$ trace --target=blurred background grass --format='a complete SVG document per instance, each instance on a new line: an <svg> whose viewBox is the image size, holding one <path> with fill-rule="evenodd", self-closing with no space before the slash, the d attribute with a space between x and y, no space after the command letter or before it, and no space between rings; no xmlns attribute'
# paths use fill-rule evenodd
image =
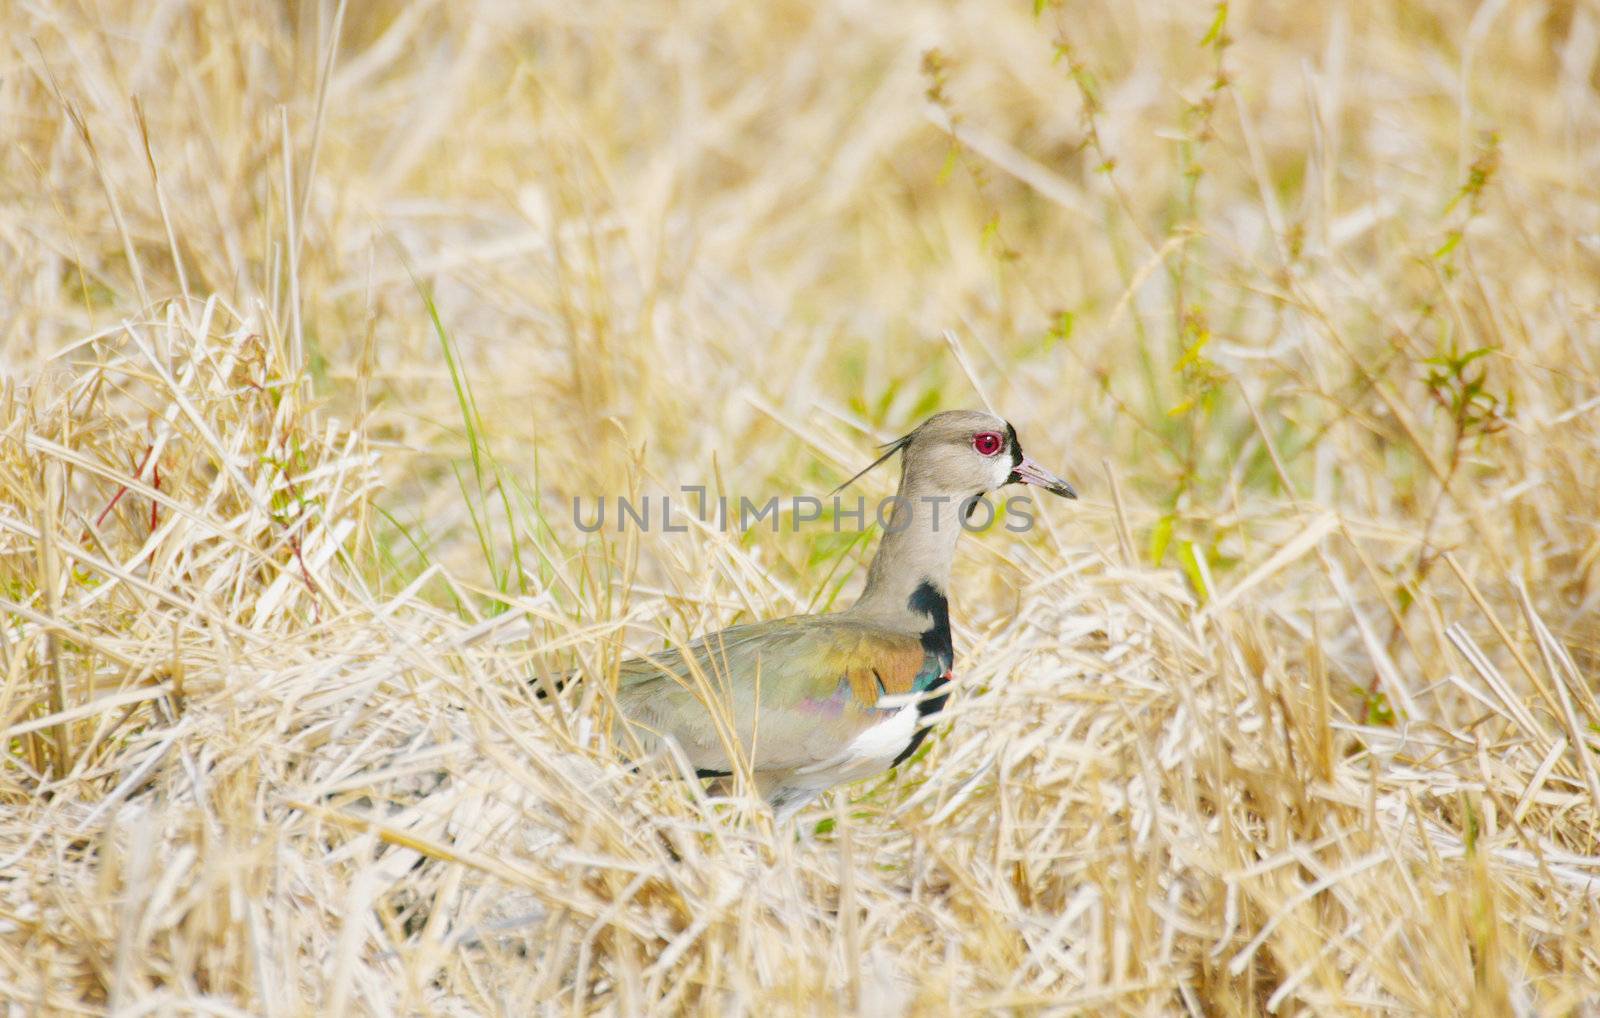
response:
<svg viewBox="0 0 1600 1018"><path fill-rule="evenodd" d="M1430 522L1428 548L1457 546L1511 478L1484 479L1519 441L1504 426L1580 403L1592 378L1593 197L1587 181L1591 14L1558 4L1486 5L1473 20L1455 4L963 6L866 11L853 8L591 5L558 13L366 3L344 13L339 54L323 87L334 8L313 4L220 10L165 6L138 20L98 7L61 10L21 25L6 88L23 118L5 157L12 190L5 354L19 370L67 339L116 325L139 293L174 293L180 258L191 294L221 292L282 314L297 295L306 369L329 410L408 450L384 507L447 547L466 523L450 472L469 444L417 281L432 294L476 400L481 436L532 493L531 451L547 496L626 491L633 448L667 488L709 477L714 454L739 492L828 487L861 455L852 430L887 436L934 408L973 404L978 396L941 334L953 329L988 396L1046 454L1103 499L1102 457L1126 477L1144 552L1165 561L1173 537L1205 550L1215 571L1246 557L1251 504L1290 497ZM1568 590L1590 607L1582 535L1528 562L1535 575L1562 558ZM176 256L155 201L131 97L138 96L165 196ZM299 218L293 273L282 235L290 213ZM1403 587L1427 570L1400 560L1390 580Z"/></svg>
<svg viewBox="0 0 1600 1018"><path fill-rule="evenodd" d="M1286 695L1312 743L1364 770L1363 739L1298 710L1326 669L1335 713L1359 729L1434 724L1471 744L1485 708L1451 683L1472 667L1446 631L1465 625L1509 696L1528 697L1567 755L1535 737L1513 766L1531 796L1552 772L1583 789L1594 732L1565 717L1549 689L1600 665L1600 337L1599 14L1590 4L1524 0L1291 3L1029 3L121 4L11 6L3 16L0 321L17 520L35 521L46 492L34 433L136 474L170 407L139 387L184 360L162 329L216 343L230 380L199 410L270 497L285 534L331 507L316 465L347 440L377 457L347 508L356 526L331 545L370 605L420 581L427 603L468 623L544 597L523 674L583 655L582 627L632 618L679 634L746 614L778 614L833 600L871 546L819 527L741 535L581 535L570 500L709 484L713 495L823 494L929 411L988 402L1016 424L1032 455L1076 482L1084 503L1045 507L1036 533L965 541L956 610L971 635L1080 572L1111 612L1145 610L1137 584L1177 591L1176 625L1239 627L1246 662L1309 682ZM228 618L310 646L354 615L291 540L263 538L263 577L300 568L309 595L257 618L227 578L168 573L176 588L235 589ZM118 484L67 482L110 545L132 555L160 524L141 488L102 514ZM159 456L160 488L212 511L224 458ZM1574 1001L1594 987L1590 938L1571 933L1556 971L1583 979L1524 997L1478 980L1485 1000ZM16 530L6 556L12 602L45 611L37 544ZM1594 803L1554 808L1543 835L1578 855L1592 854ZM15 719L52 716L68 705L48 703L43 658L13 672ZM95 622L129 640L178 645L165 623L123 615ZM1194 1000L1247 1011L1270 995L1220 977ZM150 364L105 382L107 363L138 354ZM82 652L82 691L95 688L93 653ZM1587 719L1594 694L1581 682L1570 691ZM54 749L16 746L44 771Z"/></svg>

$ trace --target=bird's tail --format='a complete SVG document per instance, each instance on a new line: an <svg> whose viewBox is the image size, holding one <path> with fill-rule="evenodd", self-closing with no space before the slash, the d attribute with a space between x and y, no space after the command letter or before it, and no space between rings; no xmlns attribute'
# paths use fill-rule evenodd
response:
<svg viewBox="0 0 1600 1018"><path fill-rule="evenodd" d="M576 670L561 675L553 677L543 673L537 674L526 682L532 691L536 700L544 700L552 698L565 690L569 684L576 682L580 675Z"/></svg>

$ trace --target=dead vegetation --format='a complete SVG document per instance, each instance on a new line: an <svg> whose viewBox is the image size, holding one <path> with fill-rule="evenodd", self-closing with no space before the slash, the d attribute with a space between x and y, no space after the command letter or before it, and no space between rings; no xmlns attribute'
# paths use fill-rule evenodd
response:
<svg viewBox="0 0 1600 1018"><path fill-rule="evenodd" d="M0 725L0 991L17 1014L834 1013L1589 1014L1599 993L1600 329L1600 13L1562 2L949 4L141 4L90 0L0 13L0 253ZM627 769L608 742L602 682L539 705L527 681L740 618L816 608L852 591L867 543L828 527L582 534L570 500L605 493L822 494L926 411L990 400L1087 498L1039 507L1035 530L967 538L956 579L959 694L926 752L888 778L839 791L777 835L753 803L708 803L694 785Z"/></svg>

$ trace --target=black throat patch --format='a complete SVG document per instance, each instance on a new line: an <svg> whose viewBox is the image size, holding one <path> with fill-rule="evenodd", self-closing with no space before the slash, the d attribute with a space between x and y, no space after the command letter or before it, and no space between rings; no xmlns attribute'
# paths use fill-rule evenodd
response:
<svg viewBox="0 0 1600 1018"><path fill-rule="evenodd" d="M1005 483L1021 483L1021 478L1018 469L1022 464L1024 457L1014 426L1006 422L1007 446L1010 451L1013 468Z"/></svg>
<svg viewBox="0 0 1600 1018"><path fill-rule="evenodd" d="M941 670L918 702L918 724L909 743L892 762L891 766L898 766L919 748L931 729L928 718L941 712L949 696L946 688L953 663L953 643L948 610L948 599L932 582L925 580L914 590L906 605L912 613L927 616L930 625L921 633L921 644L925 653L925 662L931 662Z"/></svg>
<svg viewBox="0 0 1600 1018"><path fill-rule="evenodd" d="M929 621L928 628L923 631L921 638L922 645L926 653L939 656L947 668L953 660L953 643L950 625L947 597L930 581L924 580L913 592L907 602L907 609L915 614L926 616Z"/></svg>

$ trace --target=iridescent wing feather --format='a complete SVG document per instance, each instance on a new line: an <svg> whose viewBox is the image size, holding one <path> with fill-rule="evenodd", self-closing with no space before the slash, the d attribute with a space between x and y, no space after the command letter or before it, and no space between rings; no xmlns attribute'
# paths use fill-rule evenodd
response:
<svg viewBox="0 0 1600 1018"><path fill-rule="evenodd" d="M649 748L665 736L676 740L692 766L703 773L724 773L730 769L726 744L734 737L756 771L780 771L814 766L835 759L863 733L938 684L950 662L926 647L918 636L884 629L843 616L795 616L736 627L703 638L683 651L673 650L623 663L619 673L618 702L632 729Z"/></svg>

